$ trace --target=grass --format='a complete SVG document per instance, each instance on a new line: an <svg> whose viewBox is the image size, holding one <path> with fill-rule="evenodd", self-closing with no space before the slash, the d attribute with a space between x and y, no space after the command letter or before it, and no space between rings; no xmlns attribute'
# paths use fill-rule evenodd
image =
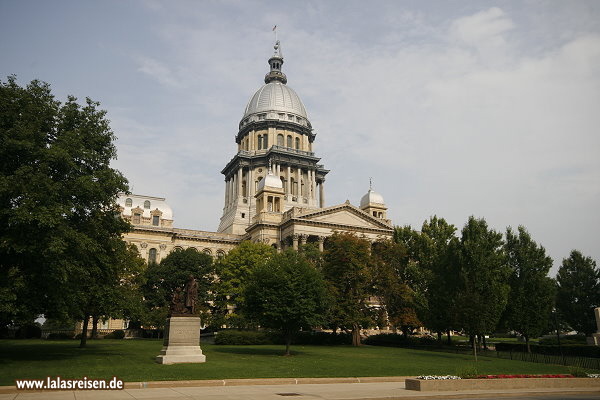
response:
<svg viewBox="0 0 600 400"><path fill-rule="evenodd" d="M107 379L116 376L125 381L141 381L252 378L297 377L407 376L425 374L459 374L473 368L472 356L397 348L366 346L355 348L348 346L292 346L292 357L282 357L283 346L264 345L260 346L222 346L203 344L202 349L208 360L203 364L158 365L154 361L162 346L162 340L107 340L89 341L86 349L78 349L78 341L14 340L0 340L0 385L14 385L14 379L37 379L49 376L60 376L64 378L79 378L83 377ZM479 357L477 372L483 374L529 374L568 373L568 367L508 360L489 357Z"/></svg>

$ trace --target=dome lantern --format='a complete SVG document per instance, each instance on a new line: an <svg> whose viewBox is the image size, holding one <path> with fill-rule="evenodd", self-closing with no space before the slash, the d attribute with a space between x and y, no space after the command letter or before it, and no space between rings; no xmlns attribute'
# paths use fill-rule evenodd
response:
<svg viewBox="0 0 600 400"><path fill-rule="evenodd" d="M264 81L266 85L271 82L278 81L284 84L288 83L287 82L287 78L285 74L281 71L282 65L284 62L282 54L279 40L277 40L274 46L275 51L272 57L268 61L270 68L270 72L266 74Z"/></svg>

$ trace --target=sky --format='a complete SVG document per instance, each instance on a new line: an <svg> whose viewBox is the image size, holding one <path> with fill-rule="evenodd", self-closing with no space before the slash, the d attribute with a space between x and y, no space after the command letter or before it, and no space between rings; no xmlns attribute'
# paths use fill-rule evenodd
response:
<svg viewBox="0 0 600 400"><path fill-rule="evenodd" d="M507 226L525 226L535 241L543 245L554 260L553 274L574 248L600 262L600 1L494 1L254 1L250 0L196 1L87 0L77 1L0 0L0 81L14 74L22 86L35 78L50 83L57 100L65 101L68 94L101 102L117 138L118 159L112 162L129 180L132 193L166 198L174 211L175 227L216 231L222 213L225 184L220 171L236 153L235 135L247 101L262 84L274 43L273 25L277 25L288 83L302 98L317 137L313 149L330 171L325 184L327 206L349 201L357 206L373 178L373 189L384 196L392 223L418 228L432 215L444 218L460 230L471 215L484 218L492 228L504 233Z"/></svg>

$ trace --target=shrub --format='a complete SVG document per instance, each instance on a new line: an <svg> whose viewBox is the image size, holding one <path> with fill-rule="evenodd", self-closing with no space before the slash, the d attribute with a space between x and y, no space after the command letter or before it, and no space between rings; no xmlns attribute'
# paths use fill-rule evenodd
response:
<svg viewBox="0 0 600 400"><path fill-rule="evenodd" d="M563 355L567 356L600 358L600 346L591 346L576 344L567 344L559 346L547 345L539 345L531 344L531 352L533 353L551 355L561 355L561 350ZM527 351L526 345L521 343L499 343L495 345L497 351L502 351L525 352Z"/></svg>
<svg viewBox="0 0 600 400"><path fill-rule="evenodd" d="M375 335L372 335L364 340L364 344L378 346L401 347L435 346L443 346L435 338L429 337L420 337L410 336L406 337L399 334L379 334Z"/></svg>
<svg viewBox="0 0 600 400"><path fill-rule="evenodd" d="M125 332L122 330L116 330L104 336L105 339L123 339L125 336Z"/></svg>
<svg viewBox="0 0 600 400"><path fill-rule="evenodd" d="M586 339L585 335L565 335L567 336L561 337L560 341L561 345L570 344L586 344ZM556 336L547 336L540 339L539 342L540 345L558 345L558 341Z"/></svg>
<svg viewBox="0 0 600 400"><path fill-rule="evenodd" d="M15 337L19 339L40 338L42 334L42 330L39 324L29 324L21 326L16 332Z"/></svg>
<svg viewBox="0 0 600 400"><path fill-rule="evenodd" d="M352 339L351 334L345 333L338 333L338 334L326 332L300 332L294 337L293 342L294 344L307 345L348 345L352 343Z"/></svg>
<svg viewBox="0 0 600 400"><path fill-rule="evenodd" d="M272 334L266 331L251 331L229 330L224 330L218 332L215 336L215 345L253 345L272 344L276 344Z"/></svg>
<svg viewBox="0 0 600 400"><path fill-rule="evenodd" d="M73 333L59 332L53 332L55 333L50 333L47 337L48 340L58 340L73 339Z"/></svg>

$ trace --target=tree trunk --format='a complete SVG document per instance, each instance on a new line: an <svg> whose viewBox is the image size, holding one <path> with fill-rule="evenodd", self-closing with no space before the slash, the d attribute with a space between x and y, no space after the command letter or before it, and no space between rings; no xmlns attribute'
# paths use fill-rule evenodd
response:
<svg viewBox="0 0 600 400"><path fill-rule="evenodd" d="M443 332L439 331L437 333L437 338L438 342L440 342L441 344L442 338L442 333Z"/></svg>
<svg viewBox="0 0 600 400"><path fill-rule="evenodd" d="M292 336L291 333L287 333L285 336L285 338L286 350L284 355L286 356L290 356L290 348Z"/></svg>
<svg viewBox="0 0 600 400"><path fill-rule="evenodd" d="M91 339L97 339L98 337L98 324L99 318L97 315L93 315L95 316L92 316L92 324Z"/></svg>
<svg viewBox="0 0 600 400"><path fill-rule="evenodd" d="M476 335L470 335L470 341L472 346L475 362L477 362L477 346Z"/></svg>
<svg viewBox="0 0 600 400"><path fill-rule="evenodd" d="M360 332L360 328L357 323L353 324L352 335L352 345L355 346L359 346L361 345Z"/></svg>
<svg viewBox="0 0 600 400"><path fill-rule="evenodd" d="M446 333L447 333L447 344L450 345L452 344L451 333L450 329L448 329Z"/></svg>
<svg viewBox="0 0 600 400"><path fill-rule="evenodd" d="M482 337L483 346L484 350L488 350L487 345L486 339L484 334L483 336L482 334L481 339Z"/></svg>
<svg viewBox="0 0 600 400"><path fill-rule="evenodd" d="M526 343L527 353L531 353L531 351L529 339L528 335L524 335Z"/></svg>
<svg viewBox="0 0 600 400"><path fill-rule="evenodd" d="M89 318L89 314L84 317L80 343L80 348L84 348L86 345L87 341L87 337Z"/></svg>

